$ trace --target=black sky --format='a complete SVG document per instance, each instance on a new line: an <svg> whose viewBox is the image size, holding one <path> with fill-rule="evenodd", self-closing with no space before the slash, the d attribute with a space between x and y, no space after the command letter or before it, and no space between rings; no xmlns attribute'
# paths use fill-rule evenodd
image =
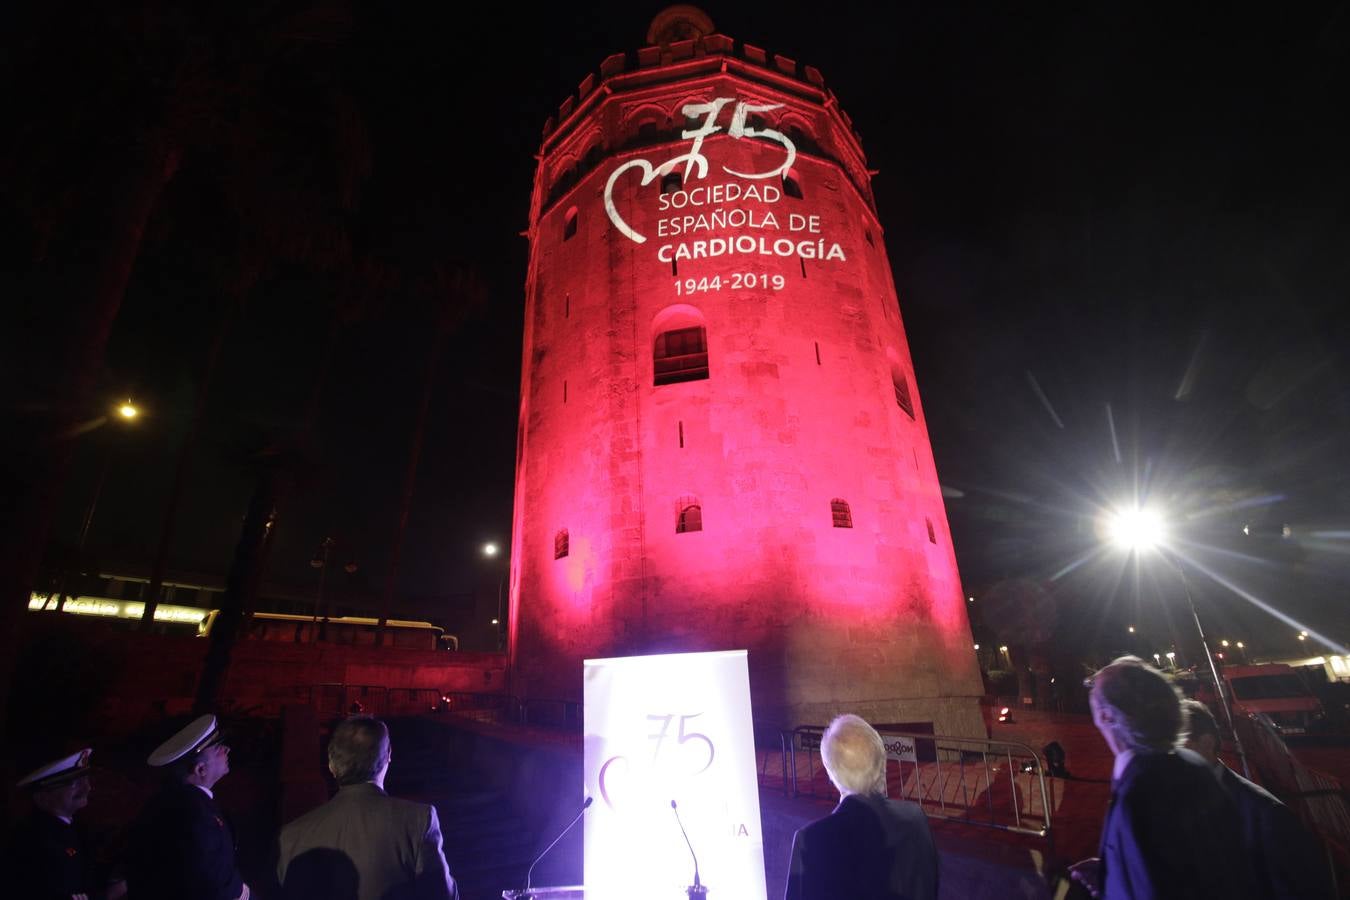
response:
<svg viewBox="0 0 1350 900"><path fill-rule="evenodd" d="M972 593L1023 580L1054 589L1064 620L1108 632L1124 621L1168 619L1165 611L1117 584L1110 558L1052 578L1092 546L1091 510L1139 488L1185 514L1184 539L1225 549L1196 557L1256 595L1347 642L1350 574L1350 315L1350 130L1346 122L1350 19L1346 4L1314 3L1239 11L1139 5L991 9L982 4L740 3L706 8L722 33L818 67L857 127L876 177L874 185L963 575ZM609 53L637 49L658 6L605 3L538 13L514 6L360 5L333 68L364 118L372 160L359 205L360 250L394 260L435 260L479 273L487 296L459 318L438 380L404 555L401 593L449 599L495 581L474 554L482 539L509 540L529 190L542 125L569 91ZM147 563L218 307L217 198L209 166L188 160L154 222L109 348L106 390L134 392L150 412L135 434L118 436L114 466L90 540L107 558ZM285 504L269 577L306 584L309 558L325 533L338 535L374 586L383 575L436 303L394 290L339 330L307 476ZM266 274L225 346L208 422L174 541L175 567L224 572L250 490L240 459L294 428L312 388L340 284L283 266ZM111 433L83 437L56 536L72 538ZM1193 572L1207 613L1233 633L1284 628Z"/></svg>

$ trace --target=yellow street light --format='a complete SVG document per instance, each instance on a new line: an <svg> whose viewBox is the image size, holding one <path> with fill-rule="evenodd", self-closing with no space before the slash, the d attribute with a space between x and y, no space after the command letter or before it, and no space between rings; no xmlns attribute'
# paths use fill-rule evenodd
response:
<svg viewBox="0 0 1350 900"><path fill-rule="evenodd" d="M127 400L118 406L117 411L121 418L129 421L137 418L140 412L138 408L129 397Z"/></svg>

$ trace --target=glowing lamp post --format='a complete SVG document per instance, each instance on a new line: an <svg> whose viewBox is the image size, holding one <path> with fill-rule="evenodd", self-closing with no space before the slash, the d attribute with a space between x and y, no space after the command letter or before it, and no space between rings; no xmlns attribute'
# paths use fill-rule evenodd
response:
<svg viewBox="0 0 1350 900"><path fill-rule="evenodd" d="M499 576L497 588L497 615L490 621L496 630L497 651L500 652L503 648L503 632L502 628L503 612L502 604L505 573ZM495 559L499 554L500 550L499 545L494 542L487 542L482 545L481 550L483 556L489 559Z"/></svg>
<svg viewBox="0 0 1350 900"><path fill-rule="evenodd" d="M1237 733L1229 699L1203 629L1185 573L1180 563L1166 548L1167 531L1163 517L1157 510L1135 507L1117 511L1105 521L1106 536L1117 546L1126 551L1140 555L1154 549L1178 574L1202 646L1211 671L1216 693L1233 737L1235 748L1242 763L1244 774L1250 777L1250 772L1240 738ZM1165 654L1170 665L1175 669L1175 652Z"/></svg>

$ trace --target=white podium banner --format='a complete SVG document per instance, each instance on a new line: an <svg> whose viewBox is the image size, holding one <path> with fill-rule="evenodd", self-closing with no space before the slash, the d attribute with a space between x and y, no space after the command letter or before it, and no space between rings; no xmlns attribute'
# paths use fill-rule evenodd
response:
<svg viewBox="0 0 1350 900"><path fill-rule="evenodd" d="M766 890L746 651L725 651L592 660L584 661L585 789L595 800L585 819L584 862L587 897L615 900L681 898L694 877L694 864L677 822L673 800L698 860L701 881L712 900L766 900Z"/></svg>

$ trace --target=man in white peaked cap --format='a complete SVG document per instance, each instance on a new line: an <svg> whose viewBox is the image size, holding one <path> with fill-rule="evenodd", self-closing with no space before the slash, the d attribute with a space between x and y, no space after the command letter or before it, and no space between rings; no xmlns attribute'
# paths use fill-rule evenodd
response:
<svg viewBox="0 0 1350 900"><path fill-rule="evenodd" d="M97 875L73 822L74 815L87 804L90 791L90 748L44 764L19 781L16 787L31 798L32 813L19 823L8 844L6 870L10 886L18 897L98 899L123 897L126 891L125 882L109 882Z"/></svg>
<svg viewBox="0 0 1350 900"><path fill-rule="evenodd" d="M128 885L136 900L183 900L249 900L250 892L236 867L234 836L214 798L213 787L229 770L229 748L224 742L214 715L202 715L157 748L147 759L149 765L166 771L165 787L146 805L132 831L128 857Z"/></svg>

